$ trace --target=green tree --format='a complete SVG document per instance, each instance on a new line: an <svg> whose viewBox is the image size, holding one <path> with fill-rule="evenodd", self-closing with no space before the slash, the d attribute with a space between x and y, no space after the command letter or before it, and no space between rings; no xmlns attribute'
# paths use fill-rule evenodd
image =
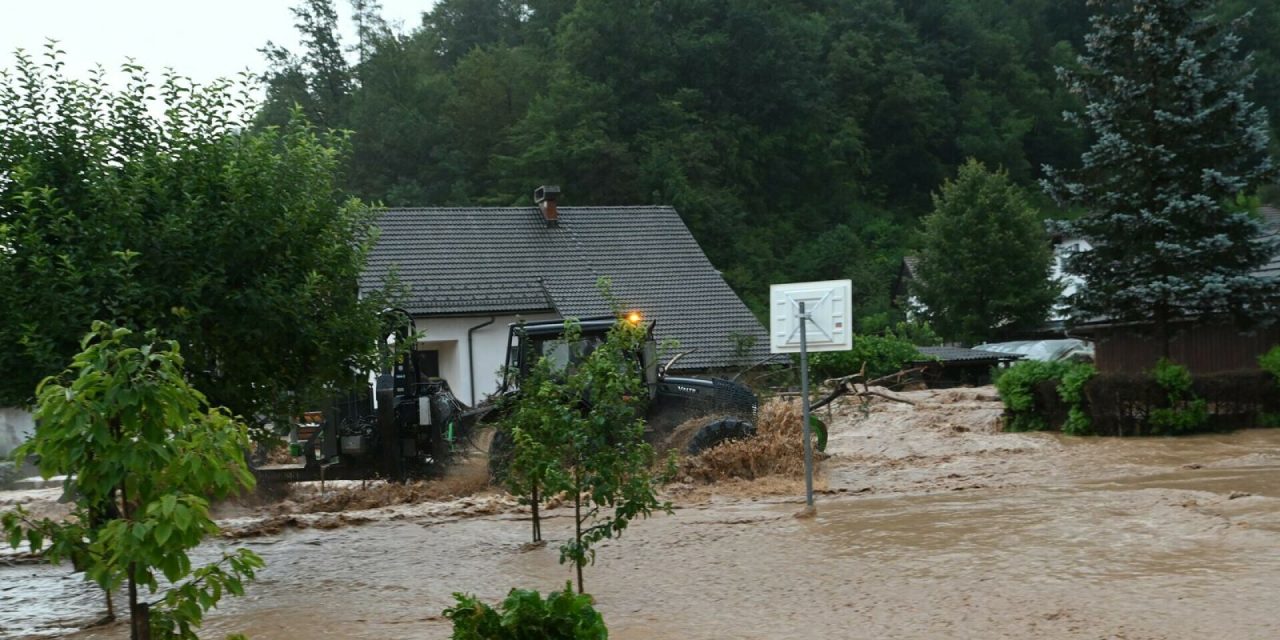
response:
<svg viewBox="0 0 1280 640"><path fill-rule="evenodd" d="M1122 2L1093 2L1092 30L1077 70L1063 71L1069 87L1089 104L1073 118L1095 138L1079 169L1054 171L1044 185L1059 202L1091 212L1063 225L1065 232L1087 239L1093 250L1075 254L1064 267L1085 280L1070 301L1078 320L1102 316L1118 321L1153 321L1165 358L1169 355L1170 323L1181 317L1231 313L1239 321L1273 319L1280 294L1280 281L1250 274L1277 252L1276 243L1263 241L1260 223L1251 213L1233 205L1239 195L1252 193L1276 172L1268 150L1269 132L1266 111L1248 99L1254 76L1249 59L1238 54L1238 24L1223 25L1210 14L1211 0L1129 0Z"/></svg>
<svg viewBox="0 0 1280 640"><path fill-rule="evenodd" d="M93 320L106 320L134 329L154 329L182 344L190 377L216 404L253 421L293 416L305 402L351 381L350 371L378 368L377 341L382 332L378 311L389 306L388 293L359 296L357 285L372 238L372 211L342 194L337 174L348 145L343 135L316 132L296 112L287 127L252 131L243 113L253 107L248 86L219 82L203 88L168 73L155 90L142 68L126 64L127 87L114 92L100 73L86 82L65 77L59 52L50 51L42 64L19 52L14 69L0 73L0 308L0 404L27 404L38 381L58 371L78 350L78 337Z"/></svg>
<svg viewBox="0 0 1280 640"><path fill-rule="evenodd" d="M932 326L947 340L974 343L1007 331L1035 327L1044 321L1060 289L1050 278L1052 256L1049 241L1033 208L1004 171L992 172L973 159L961 167L957 178L944 184L940 193L934 197L935 209L924 221L924 245L920 255L919 278L915 285Z"/></svg>
<svg viewBox="0 0 1280 640"><path fill-rule="evenodd" d="M583 592L583 568L595 560L594 543L620 535L634 518L649 516L655 510L670 510L670 506L655 497L654 450L644 439L643 408L648 395L637 360L648 331L643 324L619 319L601 343L587 351L577 322L567 319L564 340L571 353L569 363L559 369L543 356L523 381L512 412L502 427L510 433L515 446L505 479L510 487L536 505L538 499L567 492L574 503L574 537L560 547L560 561L575 564L579 593ZM534 540L540 539L540 532L535 519Z"/></svg>
<svg viewBox="0 0 1280 640"><path fill-rule="evenodd" d="M572 409L585 403L581 410L564 413L565 427L557 439L563 463L559 486L571 494L574 505L574 538L560 547L560 559L575 564L579 593L583 593L583 567L594 562L596 542L622 534L634 518L650 516L654 510L670 511L670 504L657 500L653 473L654 450L644 439L643 401L649 396L636 359L646 336L646 325L620 319L609 332L604 342L583 359L566 379Z"/></svg>
<svg viewBox="0 0 1280 640"><path fill-rule="evenodd" d="M510 398L510 412L498 427L506 433L495 434L495 438L508 438L512 447L509 460L500 474L505 485L513 495L524 496L531 507L531 538L534 543L542 541L540 511L541 502L551 493L560 489L560 441L564 431L575 418L574 413L580 410L570 388L563 381L564 372L555 370L549 358L543 356L521 378L519 394ZM491 454L498 447L491 447Z"/></svg>
<svg viewBox="0 0 1280 640"><path fill-rule="evenodd" d="M353 79L341 42L337 13L333 0L303 0L291 10L296 20L295 26L302 40L303 50L300 59L283 47L268 42L261 50L272 68L265 78L269 99L268 104L277 107L264 113L263 123L283 126L289 122L294 106L301 106L311 122L333 130L347 124L347 111ZM359 53L363 57L369 42L377 34L376 9L362 0L355 0L355 16L358 22Z"/></svg>
<svg viewBox="0 0 1280 640"><path fill-rule="evenodd" d="M247 428L220 408L211 408L204 396L187 382L178 343L159 340L154 332L141 335L98 322L82 342L83 349L64 373L41 382L35 413L37 432L15 452L18 457L37 456L42 477L66 476L69 493L76 495L71 518L59 522L32 519L20 509L3 514L2 523L12 547L27 539L32 552L42 553L52 564L70 558L109 595L123 583L128 586L132 638L194 638L205 611L216 606L223 593L242 594L244 583L263 565L260 557L246 549L226 553L214 564L193 568L187 552L219 529L209 515L209 503L254 486L243 453L248 444ZM157 592L161 575L169 584L162 599L148 604L140 599L139 587Z"/></svg>
<svg viewBox="0 0 1280 640"><path fill-rule="evenodd" d="M801 272L825 267L795 256L827 251L831 247L812 231L845 225L856 240L852 254L834 262L859 277L857 306L889 324L900 318L889 310L884 288L931 205L930 195L970 157L1007 170L1013 183L1026 188L1044 176L1043 166L1069 166L1087 147L1087 133L1058 117L1065 110L1079 110L1083 99L1057 82L1056 67L1074 68L1089 27L1086 3L1031 0L688 1L454 0L436 3L421 24L360 38L360 64L350 68L349 107L342 122L322 121L352 131L353 152L343 182L359 197L398 206L528 204L533 185L562 184L565 205L669 204L675 206L713 263L752 308L763 314L768 283L802 279ZM1233 16L1253 7L1255 17L1242 34L1260 72L1254 97L1280 119L1280 75L1273 73L1280 50L1280 13L1268 3L1223 0L1221 14ZM275 64L262 121L283 124L296 103L308 113L321 113L312 87L323 85L301 51L291 64Z"/></svg>

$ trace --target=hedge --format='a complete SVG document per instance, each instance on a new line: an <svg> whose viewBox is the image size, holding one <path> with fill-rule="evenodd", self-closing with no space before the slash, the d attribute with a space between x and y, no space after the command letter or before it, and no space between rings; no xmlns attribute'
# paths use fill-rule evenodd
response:
<svg viewBox="0 0 1280 640"><path fill-rule="evenodd" d="M1280 427L1280 346L1261 358L1262 369L1192 376L1185 367L1164 361L1145 374L1098 373L1091 364L1023 361L999 373L995 383L1006 407L1005 422L1007 431L1058 430L1071 435L1095 434L1117 436L1175 435L1258 427Z"/></svg>

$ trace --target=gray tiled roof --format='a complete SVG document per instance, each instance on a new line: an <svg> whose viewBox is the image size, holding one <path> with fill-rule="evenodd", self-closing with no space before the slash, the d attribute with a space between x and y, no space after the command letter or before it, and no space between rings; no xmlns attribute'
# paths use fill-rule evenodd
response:
<svg viewBox="0 0 1280 640"><path fill-rule="evenodd" d="M559 227L547 227L538 208L421 208L384 210L378 220L380 234L361 279L362 289L377 288L392 271L408 289L406 309L419 315L470 315L551 311L563 316L584 317L607 314L609 309L595 287L598 277L610 277L617 298L656 321L657 338L678 340L681 351L698 349L677 362L676 368L696 369L753 363L768 355L768 337L764 329L709 262L675 210L669 207L559 207ZM754 337L755 343L744 357L734 357L733 333Z"/></svg>
<svg viewBox="0 0 1280 640"><path fill-rule="evenodd" d="M907 255L909 256L904 256L902 261L908 276L913 279L918 277L919 264L920 258L915 255Z"/></svg>
<svg viewBox="0 0 1280 640"><path fill-rule="evenodd" d="M935 359L944 363L952 362L996 360L1015 360L1023 357L1020 355L958 347L939 346L941 347L916 347L919 353L931 359Z"/></svg>

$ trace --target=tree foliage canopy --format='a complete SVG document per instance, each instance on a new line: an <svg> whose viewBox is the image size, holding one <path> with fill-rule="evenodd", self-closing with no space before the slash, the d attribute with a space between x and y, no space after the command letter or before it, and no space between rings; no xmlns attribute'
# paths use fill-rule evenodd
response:
<svg viewBox="0 0 1280 640"><path fill-rule="evenodd" d="M567 320L564 341L571 354L568 366L556 368L548 357L541 358L522 379L510 413L501 427L510 431L515 446L506 480L509 487L533 501L567 493L574 505L574 537L561 546L560 560L576 565L579 591L583 591L583 567L594 562L596 542L621 535L631 521L671 507L656 498L653 447L645 442L644 404L649 392L640 374L638 357L647 333L645 325L619 319L601 343L588 347L575 320ZM538 522L534 521L534 539L539 539Z"/></svg>
<svg viewBox="0 0 1280 640"><path fill-rule="evenodd" d="M920 254L919 273L915 286L932 325L946 340L970 343L985 341L1004 332L1033 328L1043 323L1060 289L1050 278L1052 255L1050 242L1037 215L1018 188L1010 182L1007 172L990 172L978 161L972 160L961 167L957 179L946 182L934 199L935 209L924 221L924 245Z"/></svg>
<svg viewBox="0 0 1280 640"><path fill-rule="evenodd" d="M249 443L246 427L219 408L211 408L204 396L187 382L177 342L159 340L154 332L142 335L96 322L66 372L41 382L35 416L38 426L34 437L19 448L16 456L36 456L42 477L63 476L74 500L73 517L60 521L32 520L20 509L3 515L3 525L14 547L25 537L33 552L43 552L50 562L71 559L108 593L128 582L133 623L140 624L140 587L157 592L161 577L170 585L151 611L150 626L162 637L193 638L205 611L215 606L223 593L241 594L243 581L253 577L262 560L248 550L225 553L218 563L193 568L187 553L218 528L209 515L209 503L255 485L243 455Z"/></svg>
<svg viewBox="0 0 1280 640"><path fill-rule="evenodd" d="M1260 221L1237 202L1275 176L1266 110L1249 99L1255 75L1249 58L1239 53L1241 23L1225 24L1214 16L1211 0L1128 0L1108 3L1093 2L1092 29L1076 68L1063 71L1069 88L1087 103L1073 118L1095 138L1078 169L1051 171L1045 185L1058 200L1090 212L1064 226L1064 232L1087 239L1093 248L1067 260L1066 269L1085 280L1071 300L1076 316L1083 318L1102 316L1121 321L1154 319L1168 349L1168 323L1177 317L1229 312L1241 319L1271 319L1280 300L1280 283L1250 274L1270 259L1280 247L1262 240Z"/></svg>
<svg viewBox="0 0 1280 640"><path fill-rule="evenodd" d="M371 238L371 212L346 196L337 178L348 146L345 136L317 131L295 112L280 126L251 131L244 117L256 107L247 97L248 86L224 81L201 87L167 73L155 88L143 69L126 64L129 79L122 91L111 90L101 72L86 82L66 77L59 52L50 50L41 61L19 52L13 68L0 73L0 308L0 404L26 404L40 378L57 372L78 350L77 340L95 319L138 329L155 329L183 345L189 376L218 404L251 419L291 416L306 399L348 379L351 366L372 366L384 300L379 293L360 300L356 285Z"/></svg>
<svg viewBox="0 0 1280 640"><path fill-rule="evenodd" d="M353 131L347 184L360 198L400 206L528 204L530 191L539 184L560 184L564 205L675 205L711 260L752 309L763 314L769 282L853 277L858 312L876 331L892 324L888 289L902 256L920 249L914 233L936 190L970 157L1008 172L1011 182L1026 188L1044 176L1042 166L1070 166L1085 152L1089 134L1060 116L1083 103L1056 79L1056 67L1073 67L1089 26L1085 0L870 0L827 2L800 0L440 0L410 29L365 29L343 70L345 93L317 92L315 80L342 63L318 68L304 61L325 58L313 44L267 74L269 97L258 122L279 124L296 102L319 119L324 113L345 113L342 122L321 121ZM1267 5L1243 33L1262 70L1275 68L1280 57L1280 11ZM1251 96L1272 108L1273 122L1280 123L1280 85L1268 75ZM299 12L325 16L336 0L300 0ZM1235 16L1254 3L1224 0L1219 12ZM361 25L377 24L368 0L358 0ZM323 20L299 21L306 42L328 41L310 34Z"/></svg>
<svg viewBox="0 0 1280 640"><path fill-rule="evenodd" d="M956 0L837 2L738 0L693 1L441 0L409 31L379 30L357 43L361 56L344 67L346 92L319 91L317 80L333 70L307 62L326 58L316 43L291 56L276 56L260 124L280 124L296 102L319 121L353 131L347 185L360 197L399 206L527 204L533 186L560 183L564 205L675 205L713 263L753 308L763 312L768 282L855 277L860 315L887 311L890 279L933 192L967 156L1007 168L1014 181L1029 185L1043 163L1064 163L1081 152L1082 137L1058 116L1076 100L1055 84L1053 66L1069 60L1085 28L1083 7L1043 0ZM304 0L298 10L306 15L326 16L335 0ZM298 21L306 43L328 42L311 34L321 19ZM328 113L345 114L341 123L322 118Z"/></svg>

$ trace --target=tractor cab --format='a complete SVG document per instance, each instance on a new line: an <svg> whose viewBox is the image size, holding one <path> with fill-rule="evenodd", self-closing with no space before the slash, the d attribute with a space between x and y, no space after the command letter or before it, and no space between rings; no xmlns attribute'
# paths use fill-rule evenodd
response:
<svg viewBox="0 0 1280 640"><path fill-rule="evenodd" d="M514 324L509 329L506 363L503 369L503 379L498 395L510 394L518 389L520 380L527 376L531 368L544 357L549 359L553 368L559 371L571 371L605 341L608 333L618 320L612 317L585 319L579 322L580 334L572 343L565 339L565 323L561 320ZM653 325L649 323L643 345L635 360L642 372L651 398L656 394L659 376L656 343L653 336ZM639 316L634 314L624 321L641 322Z"/></svg>
<svg viewBox="0 0 1280 640"><path fill-rule="evenodd" d="M672 376L666 370L684 354L675 355L664 367L659 365L652 324L646 324L646 338L632 361L642 375L648 391L645 413L647 441L653 446L675 447L693 454L727 441L751 437L755 431L754 422L758 406L757 397L750 389L736 381L719 378ZM554 366L563 370L570 370L604 342L609 331L617 322L642 322L637 313L624 318L595 318L580 321L580 336L572 342L565 341L565 322L558 320L511 325L502 385L495 397L513 399L519 396L519 383L542 357L548 357ZM495 432L489 448L491 477L502 478L513 454L514 441L510 433L500 426ZM691 421L700 422L685 442L670 442L676 428ZM486 415L486 421L501 423L504 402L490 404L496 410Z"/></svg>

